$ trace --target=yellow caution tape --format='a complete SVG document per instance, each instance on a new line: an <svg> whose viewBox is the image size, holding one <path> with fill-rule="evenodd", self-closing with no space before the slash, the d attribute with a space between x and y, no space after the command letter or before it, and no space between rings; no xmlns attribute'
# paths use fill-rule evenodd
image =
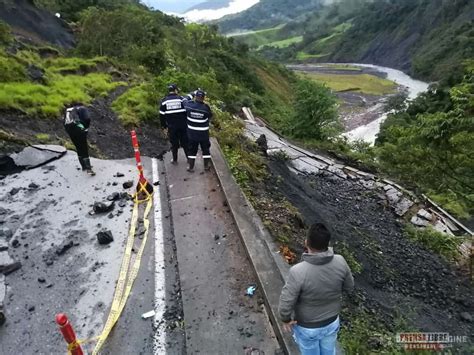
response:
<svg viewBox="0 0 474 355"><path fill-rule="evenodd" d="M124 308L131 291L134 282L138 274L143 253L147 240L149 228L149 223L148 216L152 206L152 193L148 192L144 183L139 182L139 187L134 197L134 206L132 214L131 223L124 255L122 261L121 267L118 280L116 286L113 300L108 318L96 345L92 354L97 355L108 337ZM138 220L139 210L139 206L141 202L147 202L144 213L143 220L145 231L142 242L131 269L130 268L130 263L132 255L132 250L135 240L135 234ZM145 193L146 198L142 200L138 199L141 192Z"/></svg>

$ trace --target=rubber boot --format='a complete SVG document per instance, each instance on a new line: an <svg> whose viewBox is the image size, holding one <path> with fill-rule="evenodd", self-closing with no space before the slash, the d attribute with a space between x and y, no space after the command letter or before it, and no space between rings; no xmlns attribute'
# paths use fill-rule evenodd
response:
<svg viewBox="0 0 474 355"><path fill-rule="evenodd" d="M210 169L211 162L211 158L204 158L204 169L205 171L209 171Z"/></svg>
<svg viewBox="0 0 474 355"><path fill-rule="evenodd" d="M92 167L90 162L90 158L84 158L83 161L84 161L85 169L88 175L92 176L96 175L94 171L93 172Z"/></svg>
<svg viewBox="0 0 474 355"><path fill-rule="evenodd" d="M172 148L172 158L171 163L173 164L177 164L178 162L178 149L176 148Z"/></svg>
<svg viewBox="0 0 474 355"><path fill-rule="evenodd" d="M86 165L84 161L84 158L80 157L78 157L82 170L85 171L87 169Z"/></svg>
<svg viewBox="0 0 474 355"><path fill-rule="evenodd" d="M188 164L187 171L190 172L194 172L195 160L196 159L192 159L188 158Z"/></svg>

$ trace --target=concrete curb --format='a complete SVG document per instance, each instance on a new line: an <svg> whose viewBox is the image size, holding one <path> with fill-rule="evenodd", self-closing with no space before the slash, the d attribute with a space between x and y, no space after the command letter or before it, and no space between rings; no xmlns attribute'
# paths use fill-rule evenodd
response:
<svg viewBox="0 0 474 355"><path fill-rule="evenodd" d="M267 231L257 213L247 199L234 179L216 139L212 138L211 153L214 167L246 251L256 274L259 286L263 294L266 308L276 336L285 354L299 354L299 350L290 334L283 332L278 315L278 306L280 294L289 270L289 265L285 263L278 252L278 248Z"/></svg>

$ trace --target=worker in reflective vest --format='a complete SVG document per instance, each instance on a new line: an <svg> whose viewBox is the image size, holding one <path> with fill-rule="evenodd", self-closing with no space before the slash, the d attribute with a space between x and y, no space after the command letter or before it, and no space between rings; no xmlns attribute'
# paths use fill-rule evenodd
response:
<svg viewBox="0 0 474 355"><path fill-rule="evenodd" d="M185 101L184 103L186 110L187 117L188 149L188 171L193 173L197 153L200 145L202 151L202 155L204 159L204 170L210 170L210 161L211 157L210 153L209 124L212 117L212 112L209 106L204 102L206 94L203 90L197 90L194 94L194 101Z"/></svg>

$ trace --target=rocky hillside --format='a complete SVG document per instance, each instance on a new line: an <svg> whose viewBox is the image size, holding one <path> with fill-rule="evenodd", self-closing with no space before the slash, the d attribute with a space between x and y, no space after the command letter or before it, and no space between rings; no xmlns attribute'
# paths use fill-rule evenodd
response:
<svg viewBox="0 0 474 355"><path fill-rule="evenodd" d="M38 42L47 43L65 48L72 48L74 44L74 38L72 32L67 24L63 20L59 19L47 10L37 8L32 1L24 0L11 1L7 0L0 0L0 21L3 21L10 26L13 34L28 42Z"/></svg>
<svg viewBox="0 0 474 355"><path fill-rule="evenodd" d="M149 9L133 0L102 1L89 8L89 2L63 1L35 1L45 7L39 8L31 1L22 0L15 2L0 0L1 17L6 20L0 22L0 147L3 152L31 143L52 143L70 146L61 126L61 113L65 105L79 101L91 106L93 112L97 113L96 122L108 123L105 127L96 126L98 139L110 133L121 135L131 127L158 127L158 100L165 94L167 83L176 82L184 92L201 87L205 89L217 115L227 119L244 104L258 105L260 110L271 116L285 110L291 97L290 84L294 77L283 68L253 57L239 44L220 36L215 29L204 25L184 24L180 19ZM67 24L46 10L60 11L67 19L77 18L74 37ZM114 156L98 143L94 149L96 155ZM275 82L275 78L284 85L274 88L266 84ZM42 18L41 25L35 26L35 18ZM73 50L61 48L60 43L67 48L75 43ZM113 122L101 121L101 117L108 117Z"/></svg>

